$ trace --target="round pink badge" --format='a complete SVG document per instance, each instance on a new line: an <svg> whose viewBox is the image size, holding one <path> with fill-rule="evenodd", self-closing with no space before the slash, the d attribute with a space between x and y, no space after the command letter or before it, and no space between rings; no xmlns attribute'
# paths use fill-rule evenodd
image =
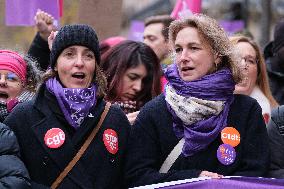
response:
<svg viewBox="0 0 284 189"><path fill-rule="evenodd" d="M228 144L223 144L221 145L220 145L217 151L217 157L220 162L224 165L229 165L233 163L235 161L236 155L235 149L230 145Z"/></svg>
<svg viewBox="0 0 284 189"><path fill-rule="evenodd" d="M63 144L65 140L65 133L59 128L53 128L49 130L48 130L45 135L44 140L46 145L50 148L58 148L63 145Z"/></svg>
<svg viewBox="0 0 284 189"><path fill-rule="evenodd" d="M103 137L103 141L106 148L111 154L116 154L118 150L118 139L116 131L115 131L111 129L108 129L104 131Z"/></svg>

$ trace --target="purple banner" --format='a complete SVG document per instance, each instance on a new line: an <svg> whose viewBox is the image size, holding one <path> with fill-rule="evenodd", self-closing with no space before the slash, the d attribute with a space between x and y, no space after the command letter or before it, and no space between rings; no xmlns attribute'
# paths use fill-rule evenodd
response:
<svg viewBox="0 0 284 189"><path fill-rule="evenodd" d="M233 188L240 189L283 189L284 187L284 179L259 178L255 177L230 177L232 178L216 179L210 179L201 181L193 182L182 184L169 186L160 188L165 189L202 189L206 188L215 189L229 189Z"/></svg>
<svg viewBox="0 0 284 189"><path fill-rule="evenodd" d="M7 26L31 26L35 24L34 17L38 9L40 9L50 14L54 17L55 21L59 21L59 1L57 0L6 0L6 11L5 22Z"/></svg>
<svg viewBox="0 0 284 189"><path fill-rule="evenodd" d="M142 42L143 40L144 26L144 22L135 20L136 21L132 21L130 27L128 37L129 40L139 41Z"/></svg>
<svg viewBox="0 0 284 189"><path fill-rule="evenodd" d="M226 32L227 32L229 36L232 35L236 32L243 30L245 25L244 23L245 22L241 20L233 21L229 21L223 20L219 22L221 26L222 27L223 27Z"/></svg>

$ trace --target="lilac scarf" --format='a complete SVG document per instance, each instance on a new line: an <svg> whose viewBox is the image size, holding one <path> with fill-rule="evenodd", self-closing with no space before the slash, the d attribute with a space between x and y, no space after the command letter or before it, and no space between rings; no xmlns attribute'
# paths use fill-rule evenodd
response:
<svg viewBox="0 0 284 189"><path fill-rule="evenodd" d="M232 76L230 70L226 68L205 76L199 79L193 81L187 82L181 79L179 75L177 66L174 64L169 66L165 73L166 78L168 81L168 85L172 86L176 92L178 94L184 97L194 97L205 100L217 101L225 101L225 105L223 111L219 115L210 117L190 125L185 125L176 115L168 103L167 102L167 106L169 110L173 117L173 128L176 135L179 139L185 138L185 143L183 147L182 152L185 156L191 156L200 151L206 148L209 144L215 140L223 128L227 126L227 118L230 106L233 101L233 92L235 87L235 83Z"/></svg>
<svg viewBox="0 0 284 189"><path fill-rule="evenodd" d="M94 84L89 88L63 88L61 84L58 82L56 78L50 78L50 79L46 81L46 84L48 91L55 95L55 96L64 115L66 119L71 126L76 129L80 127L81 124L85 118L89 114L90 108L96 104L96 85Z"/></svg>

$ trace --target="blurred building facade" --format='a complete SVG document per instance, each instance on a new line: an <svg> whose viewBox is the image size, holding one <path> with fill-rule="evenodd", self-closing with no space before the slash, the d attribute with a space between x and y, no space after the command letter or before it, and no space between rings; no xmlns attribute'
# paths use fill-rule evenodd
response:
<svg viewBox="0 0 284 189"><path fill-rule="evenodd" d="M61 25L73 23L88 23L95 27L99 34L100 40L116 35L121 35L127 37L130 25L132 20L144 21L146 17L159 14L170 14L175 4L175 0L107 0L64 0L64 13L61 21ZM271 1L267 0L216 0L212 1L208 0L202 0L202 12L218 20L238 18L239 15L243 19L248 29L253 35L257 41L262 43L262 46L269 40L271 39L275 22L284 17L284 0L275 0ZM0 0L0 48L4 48L21 49L26 51L33 38L36 30L32 27L6 27L4 22L5 14L5 0ZM263 35L263 26L267 26L262 22L268 22L268 39L262 41ZM239 7L236 6L233 10L231 5L238 3L241 5L240 11L233 11ZM266 11L270 14L268 21L262 18L267 17ZM266 1L266 5L262 3Z"/></svg>

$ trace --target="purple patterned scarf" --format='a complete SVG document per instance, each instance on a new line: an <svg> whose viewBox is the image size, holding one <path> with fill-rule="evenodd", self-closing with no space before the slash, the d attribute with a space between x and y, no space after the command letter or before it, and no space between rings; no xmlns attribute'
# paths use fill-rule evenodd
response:
<svg viewBox="0 0 284 189"><path fill-rule="evenodd" d="M177 66L174 64L169 66L165 73L166 78L169 82L168 81L168 85L172 86L176 93L184 97L193 97L205 100L216 101L225 101L225 105L223 109L219 115L210 117L197 122L190 125L185 125L181 120L176 114L167 102L167 106L169 110L173 117L173 128L176 135L179 139L185 137L185 143L183 147L182 152L185 156L191 156L200 151L204 149L212 142L216 139L218 135L221 131L227 124L227 118L230 106L233 101L233 92L235 87L235 83L233 79L231 71L227 68L218 71L193 81L187 82L181 79L179 75Z"/></svg>
<svg viewBox="0 0 284 189"><path fill-rule="evenodd" d="M50 79L46 81L46 84L48 91L55 95L55 96L64 115L64 116L68 122L72 127L76 129L80 127L81 124L85 118L89 114L90 108L96 104L96 91L97 87L94 83L90 88L63 88L56 78L50 78Z"/></svg>

